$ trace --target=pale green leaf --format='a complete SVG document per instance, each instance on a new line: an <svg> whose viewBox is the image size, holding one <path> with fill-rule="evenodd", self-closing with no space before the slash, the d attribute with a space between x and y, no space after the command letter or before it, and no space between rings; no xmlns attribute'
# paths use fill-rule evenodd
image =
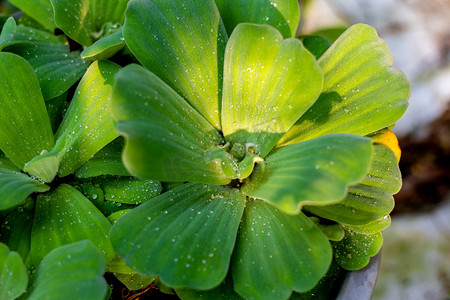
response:
<svg viewBox="0 0 450 300"><path fill-rule="evenodd" d="M120 218L128 212L132 210L133 209L124 209L117 211L107 217L110 222L110 223L114 225Z"/></svg>
<svg viewBox="0 0 450 300"><path fill-rule="evenodd" d="M1 52L0 55L0 127L0 148L12 162L21 168L29 161L39 154L44 150L50 151L53 147L54 143L53 135L49 119L39 85L38 81L30 64L24 59L14 54Z"/></svg>
<svg viewBox="0 0 450 300"><path fill-rule="evenodd" d="M123 33L126 42L131 51L143 65L154 73L181 95L215 127L220 129L220 107L223 61L224 51L227 37L217 9L213 0L186 0L178 1L156 0L131 0L128 7Z"/></svg>
<svg viewBox="0 0 450 300"><path fill-rule="evenodd" d="M31 234L31 229L34 213L25 209L21 210L16 209L7 216L3 222L0 228L0 242L7 244L11 251L15 251L19 253L21 257L26 258L28 255L30 250Z"/></svg>
<svg viewBox="0 0 450 300"><path fill-rule="evenodd" d="M272 27L265 25L242 24L236 27L227 45L225 58L222 112L222 129L228 142L244 144L251 143L255 145L260 156L265 157L284 134L314 102L320 93L322 85L322 73L314 58L302 45L298 39L288 39L283 41L281 34Z"/></svg>
<svg viewBox="0 0 450 300"><path fill-rule="evenodd" d="M81 54L81 58L86 59L92 60L96 60L107 59L111 57L124 47L125 45L124 39L122 33L122 27L114 33L105 37L104 37L97 41L92 45L84 49Z"/></svg>
<svg viewBox="0 0 450 300"><path fill-rule="evenodd" d="M337 204L322 206L304 206L305 210L318 216L344 224L363 225L383 218L391 212L394 207L394 200L391 194L395 194L401 188L401 176L396 157L391 150L383 146L376 145L373 152L371 164L368 174L359 184L349 187L348 193L345 199L341 202Z"/></svg>
<svg viewBox="0 0 450 300"><path fill-rule="evenodd" d="M6 169L0 168L0 210L5 210L13 207L19 204L25 200L28 196L34 192L44 192L49 190L49 186L46 185L39 181L33 179L27 175L22 173Z"/></svg>
<svg viewBox="0 0 450 300"><path fill-rule="evenodd" d="M12 40L17 29L17 27L15 21L13 17L10 17L3 26L0 33L0 51Z"/></svg>
<svg viewBox="0 0 450 300"><path fill-rule="evenodd" d="M6 50L22 56L29 62L36 73L42 92L43 96L45 100L59 96L65 92L75 83L81 78L86 71L88 64L80 58L80 53L77 51L70 52L69 45L48 43L20 43L9 46Z"/></svg>
<svg viewBox="0 0 450 300"><path fill-rule="evenodd" d="M220 165L217 161L208 162L204 160L204 154L207 149L223 143L222 137L208 122L191 107L173 90L152 73L137 65L129 65L119 72L114 90L112 110L113 117L117 122L117 130L124 136L126 141L123 156L123 162L129 172L133 175L144 178L162 181L187 181L216 184L226 184L231 181L222 173Z"/></svg>
<svg viewBox="0 0 450 300"><path fill-rule="evenodd" d="M140 289L145 287L154 281L154 277L148 277L142 276L136 273L130 274L118 273L114 273L117 279L125 285L131 291Z"/></svg>
<svg viewBox="0 0 450 300"><path fill-rule="evenodd" d="M88 241L84 240L57 248L52 251L44 258L35 275L31 288L31 292L28 300L52 300L56 299L75 300L98 300L105 299L107 291L107 284L103 276L105 269L105 261L101 253L93 244Z"/></svg>
<svg viewBox="0 0 450 300"><path fill-rule="evenodd" d="M259 200L247 202L243 220L241 224L239 236L232 262L232 273L235 291L246 299L287 299L292 291L302 292L311 289L327 271L332 257L331 247L328 240L313 223L306 216L301 213L295 216L288 215L281 212L264 202Z"/></svg>
<svg viewBox="0 0 450 300"><path fill-rule="evenodd" d="M109 221L100 212L93 204L74 188L66 184L62 184L57 188L47 193L39 195L37 199L35 216L32 229L31 252L34 264L38 265L41 260L52 250L60 246L82 240L88 239L97 247L101 249L108 262L113 257L114 253L108 235L111 225Z"/></svg>
<svg viewBox="0 0 450 300"><path fill-rule="evenodd" d="M66 176L72 173L90 159L93 155L118 136L114 127L113 121L110 115L110 106L112 91L112 85L116 75L120 68L118 65L107 61L96 61L89 68L79 84L66 114L56 134L57 142L55 147L58 151L61 161L59 173L61 177Z"/></svg>
<svg viewBox="0 0 450 300"><path fill-rule="evenodd" d="M101 37L108 35L116 31L119 26L123 23L127 6L128 0L118 0L114 1L106 0L50 0L54 8L55 14L55 21L58 26L67 36L84 46L89 46Z"/></svg>
<svg viewBox="0 0 450 300"><path fill-rule="evenodd" d="M339 265L348 270L357 270L363 268L369 263L370 257L375 256L379 251L383 242L383 238L380 232L372 235L358 233L348 230L346 230L344 238L341 241L332 243L334 250L334 256Z"/></svg>
<svg viewBox="0 0 450 300"><path fill-rule="evenodd" d="M341 134L334 134L299 143L278 148L266 158L264 168L258 167L253 174L249 183L243 186L242 191L248 196L254 197L265 200L287 213L297 213L305 205L325 205L339 202L345 198L348 186L360 182L368 172L372 151L372 144L370 139L353 135Z"/></svg>
<svg viewBox="0 0 450 300"><path fill-rule="evenodd" d="M52 182L55 177L59 167L60 161L58 156L56 152L48 152L44 150L40 155L35 157L30 161L25 164L23 170L28 173L32 176L46 183Z"/></svg>
<svg viewBox="0 0 450 300"><path fill-rule="evenodd" d="M369 223L362 225L344 225L344 228L353 232L358 233L369 235L371 235L379 233L383 230L387 228L391 223L391 217L387 215L381 219L373 221Z"/></svg>
<svg viewBox="0 0 450 300"><path fill-rule="evenodd" d="M241 23L248 23L265 24L270 25L278 29L282 34L284 38L290 38L295 36L300 16L299 5L297 0L273 0L269 1L265 0L215 0L228 33L231 34L235 27Z"/></svg>
<svg viewBox="0 0 450 300"><path fill-rule="evenodd" d="M299 120L282 139L278 144L289 144L314 138L322 135L334 133L347 133L365 135L389 126L395 123L404 113L408 105L407 101L410 93L410 86L404 74L392 67L392 57L384 41L377 36L375 29L367 25L358 24L351 27L320 57L319 64L323 70L324 78L323 92L316 102Z"/></svg>
<svg viewBox="0 0 450 300"><path fill-rule="evenodd" d="M53 8L50 0L8 0L29 16L31 17L47 29L53 32L56 27L54 21Z"/></svg>
<svg viewBox="0 0 450 300"><path fill-rule="evenodd" d="M28 275L25 266L21 257L17 252L9 251L9 248L4 244L0 243L0 299L5 300L13 300L25 292L27 286L28 280Z"/></svg>
<svg viewBox="0 0 450 300"><path fill-rule="evenodd" d="M145 276L158 276L164 284L174 288L186 287L203 290L215 287L224 279L227 273L234 245L239 224L245 204L245 197L236 191L219 186L188 183L167 192L147 202L124 215L115 224L111 231L111 240L116 251L132 269Z"/></svg>
<svg viewBox="0 0 450 300"><path fill-rule="evenodd" d="M130 175L123 165L121 158L121 152L124 145L123 138L119 137L107 145L98 152L89 160L81 167L75 171L75 176L78 178L88 178L103 175L130 176Z"/></svg>

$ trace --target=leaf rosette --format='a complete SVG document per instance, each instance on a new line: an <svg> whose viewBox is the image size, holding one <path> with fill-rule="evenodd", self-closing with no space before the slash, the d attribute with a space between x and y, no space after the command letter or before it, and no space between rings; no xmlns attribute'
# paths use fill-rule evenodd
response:
<svg viewBox="0 0 450 300"><path fill-rule="evenodd" d="M113 92L112 114L117 130L126 139L122 157L127 170L138 178L180 183L175 187L132 210L118 220L111 229L111 240L115 250L133 270L146 277L158 276L162 283L175 289L183 299L203 298L286 299L293 293L301 293L312 289L326 273L333 258L343 267L351 270L363 267L381 246L380 231L389 225L389 214L393 207L392 195L400 189L401 181L395 154L374 136L392 126L406 110L410 84L401 72L392 68L392 58L387 47L370 26L360 24L352 26L331 46L316 53L318 59L307 50L316 47L314 38L304 44L293 36L295 31L289 25L298 23L298 16L286 8L297 1L275 1L269 4L258 1L215 1L186 0L170 2L159 0L130 0L122 34L128 47L142 65L133 64L119 70ZM262 5L260 13L244 15L249 3ZM370 243L370 250L362 249Z"/></svg>

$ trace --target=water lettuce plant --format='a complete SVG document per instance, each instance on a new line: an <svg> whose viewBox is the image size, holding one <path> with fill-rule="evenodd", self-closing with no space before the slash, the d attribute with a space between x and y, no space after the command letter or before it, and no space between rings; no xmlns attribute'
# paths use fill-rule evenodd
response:
<svg viewBox="0 0 450 300"><path fill-rule="evenodd" d="M264 1L260 0L149 0L111 1L13 0L26 15L17 21L7 18L0 35L0 178L0 253L0 295L5 299L42 299L44 291L50 299L105 299L108 287L101 275L107 270L133 290L155 281L163 291L174 292L183 299L301 299L317 291L332 278L335 270L363 268L382 245L381 231L389 225L393 196L402 186L398 166L399 148L390 129L406 110L410 84L402 73L392 68L392 58L386 45L369 25L357 24L347 29L332 45L324 37L294 37L300 17L297 0ZM53 35L56 28L64 33Z"/></svg>

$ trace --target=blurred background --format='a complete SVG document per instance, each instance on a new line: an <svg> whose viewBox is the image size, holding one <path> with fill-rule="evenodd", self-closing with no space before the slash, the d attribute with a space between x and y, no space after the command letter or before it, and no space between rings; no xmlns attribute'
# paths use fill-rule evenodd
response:
<svg viewBox="0 0 450 300"><path fill-rule="evenodd" d="M402 151L400 166L403 176L403 188L396 196L396 207L392 215L392 225L384 231L384 241L381 267L373 299L394 300L402 299L415 300L433 300L450 299L450 0L434 0L430 1L410 0L300 0L303 10L303 22L300 33L309 34L334 27L336 31L355 23L366 23L376 28L380 37L386 41L394 57L394 67L403 71L411 82L411 90L410 105L405 115L396 125L393 130L398 137Z"/></svg>
<svg viewBox="0 0 450 300"><path fill-rule="evenodd" d="M392 215L392 225L384 231L383 257L378 281L373 299L394 300L441 300L450 299L450 0L434 0L430 1L410 0L300 0L302 21L298 34L311 34L317 32L326 32L331 35L338 34L353 23L366 23L376 28L380 37L386 41L394 57L394 67L404 72L411 82L410 106L402 119L396 124L394 131L398 136L403 153L400 165L403 176L403 188L396 196L396 207ZM0 14L10 14L16 9L6 1L0 0Z"/></svg>

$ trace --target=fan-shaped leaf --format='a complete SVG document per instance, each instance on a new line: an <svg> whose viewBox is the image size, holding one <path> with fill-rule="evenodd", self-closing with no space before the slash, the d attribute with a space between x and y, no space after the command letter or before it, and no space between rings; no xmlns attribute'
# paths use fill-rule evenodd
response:
<svg viewBox="0 0 450 300"><path fill-rule="evenodd" d="M228 33L231 34L235 27L241 23L248 23L265 24L270 25L278 29L282 34L284 38L290 38L295 36L300 17L299 10L299 5L297 0L273 0L269 1L265 0L215 0Z"/></svg>
<svg viewBox="0 0 450 300"><path fill-rule="evenodd" d="M83 50L81 54L81 58L85 59L94 60L108 59L115 54L121 49L125 46L124 39L122 35L122 27L115 32L105 37L104 37L97 41L92 45Z"/></svg>
<svg viewBox="0 0 450 300"><path fill-rule="evenodd" d="M235 290L246 299L287 299L292 291L302 292L311 289L327 271L332 258L331 247L327 239L314 224L306 216L301 213L295 216L287 215L277 210L263 201L255 200L247 203L232 263L232 272Z"/></svg>
<svg viewBox="0 0 450 300"><path fill-rule="evenodd" d="M80 53L77 51L70 52L69 46L62 44L55 44L54 43L26 43L14 44L5 49L24 57L30 63L36 73L42 92L43 96L45 100L59 96L65 92L76 82L81 78L86 71L88 64L80 58Z"/></svg>
<svg viewBox="0 0 450 300"><path fill-rule="evenodd" d="M246 198L238 192L219 186L188 183L169 191L147 202L124 215L114 225L111 231L111 240L117 252L132 269L145 276L159 276L162 282L172 287L187 287L195 289L210 289L218 285L226 276Z"/></svg>
<svg viewBox="0 0 450 300"><path fill-rule="evenodd" d="M55 21L59 28L68 36L84 46L90 46L93 42L101 37L116 31L119 26L123 23L128 0L118 0L114 1L106 0L50 0L54 8L55 14Z"/></svg>
<svg viewBox="0 0 450 300"><path fill-rule="evenodd" d="M305 206L304 209L309 212L321 217L345 224L359 225L363 225L379 219L382 219L391 212L394 207L394 201L392 194L397 193L401 186L401 176L396 157L392 151L383 146L374 146L371 164L368 175L357 185L351 186L345 199L341 202L337 204L322 206Z"/></svg>
<svg viewBox="0 0 450 300"><path fill-rule="evenodd" d="M103 276L105 269L105 261L101 253L93 244L88 241L84 240L57 248L52 251L44 258L35 275L33 283L31 287L31 293L28 299L31 300L54 299L77 300L81 299L85 300L94 300L105 299L107 291L107 284Z"/></svg>
<svg viewBox="0 0 450 300"><path fill-rule="evenodd" d="M218 12L213 0L187 0L177 1L155 0L146 1L140 0L131 0L128 8L123 33L126 42L131 51L143 65L154 73L181 95L215 127L220 128L220 107L223 58L227 37Z"/></svg>
<svg viewBox="0 0 450 300"><path fill-rule="evenodd" d="M29 161L39 154L44 150L50 151L54 144L54 139L49 119L36 75L28 62L24 59L14 54L1 52L0 55L0 127L0 148L14 164L21 168Z"/></svg>
<svg viewBox="0 0 450 300"><path fill-rule="evenodd" d="M24 264L21 257L17 252L9 251L9 248L5 244L0 243L0 299L5 300L14 300L19 296L24 293L27 286L28 280L28 275Z"/></svg>
<svg viewBox="0 0 450 300"><path fill-rule="evenodd" d="M206 162L203 157L206 150L224 142L218 132L200 115L169 87L152 73L137 65L129 65L118 74L113 97L112 114L117 123L117 130L125 136L126 143L124 149L123 160L126 167L131 174L144 178L162 181L189 181L216 184L226 184L231 181L222 173L220 164L215 161L211 162Z"/></svg>
<svg viewBox="0 0 450 300"><path fill-rule="evenodd" d="M349 133L361 135L365 135L389 126L395 123L404 113L408 105L407 101L410 93L409 83L404 75L399 71L392 68L392 57L385 43L377 35L375 29L367 25L359 24L351 27L327 50L319 60L324 76L323 92L314 105L308 110L282 139L278 144L289 144L314 138L323 135L333 133Z"/></svg>
<svg viewBox="0 0 450 300"><path fill-rule="evenodd" d="M236 27L227 45L225 58L224 77L224 87L222 107L222 128L227 141L240 144L253 143L262 157L268 154L282 136L314 102L320 93L322 85L322 76L321 71L312 55L304 48L299 40L295 39L283 40L279 32L272 27L264 25L243 24Z"/></svg>
<svg viewBox="0 0 450 300"><path fill-rule="evenodd" d="M103 216L93 204L74 188L63 183L59 187L52 191L38 196L36 204L36 208L35 217L33 223L31 245L33 262L36 265L52 250L60 246L82 240L88 239L101 250L108 261L113 257L114 252L108 237L108 233L111 226L110 222Z"/></svg>
<svg viewBox="0 0 450 300"><path fill-rule="evenodd" d="M118 136L114 128L113 121L110 115L110 104L112 92L112 85L116 75L120 68L118 65L107 61L96 61L91 65L79 84L66 114L56 134L57 140L55 148L61 158L61 162L59 174L62 177L72 173L90 159L93 155Z"/></svg>
<svg viewBox="0 0 450 300"><path fill-rule="evenodd" d="M287 213L298 213L303 205L324 205L338 202L345 198L348 186L357 183L362 180L368 171L372 150L371 139L353 135L337 134L325 136L308 141L279 148L274 151L266 158L265 167L256 169L249 182L241 189L245 195L262 199L276 206Z"/></svg>
<svg viewBox="0 0 450 300"><path fill-rule="evenodd" d="M29 16L31 17L47 29L53 32L56 27L54 21L53 8L50 0L8 0Z"/></svg>

